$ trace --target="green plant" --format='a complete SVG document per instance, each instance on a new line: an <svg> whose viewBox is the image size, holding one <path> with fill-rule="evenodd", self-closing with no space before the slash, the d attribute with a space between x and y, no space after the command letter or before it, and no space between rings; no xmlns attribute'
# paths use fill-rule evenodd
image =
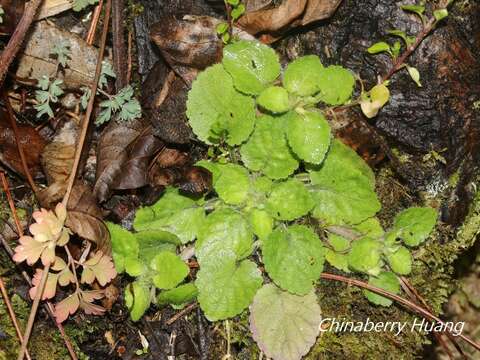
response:
<svg viewBox="0 0 480 360"><path fill-rule="evenodd" d="M81 11L88 7L88 6L97 4L98 2L98 0L74 0L73 3L73 10L77 12Z"/></svg>
<svg viewBox="0 0 480 360"><path fill-rule="evenodd" d="M246 8L244 4L239 0L225 0L225 3L228 15L228 22L222 22L216 26L216 31L224 43L224 44L228 44L232 39L233 26L234 22L238 20L245 12Z"/></svg>
<svg viewBox="0 0 480 360"><path fill-rule="evenodd" d="M405 31L397 29L390 30L386 33L394 37L400 38L403 42L395 41L392 45L384 41L376 42L367 49L368 53L373 54L386 53L391 57L393 65L392 71L387 76L387 78L400 69L406 68L412 80L416 83L418 87L422 86L418 69L405 63L408 57L416 48L420 43L438 24L441 21L448 16L448 12L447 8L452 0L444 1L441 2L441 6L433 10L431 20L425 15L426 9L424 2L420 4L404 5L400 5L401 9L407 12L415 14L421 20L423 28L420 33L415 36L408 35ZM401 55L402 45L405 51Z"/></svg>
<svg viewBox="0 0 480 360"><path fill-rule="evenodd" d="M59 96L63 95L64 91L61 87L63 81L58 79L50 80L47 76L43 76L38 82L38 86L40 89L35 91L35 99L38 103L34 107L37 111L37 117L39 118L45 114L52 118L54 115L51 105L53 103L57 103Z"/></svg>
<svg viewBox="0 0 480 360"><path fill-rule="evenodd" d="M125 271L137 279L127 288L125 296L133 320L138 320L152 303L182 305L196 297L207 318L212 321L231 318L241 313L250 305L250 324L253 336L268 357L298 359L308 351L318 335L319 306L314 291L324 267L324 259L344 272L353 271L368 277L371 283L395 293L400 291L397 275L408 275L413 259L410 250L424 242L436 223L437 212L430 208L410 208L399 214L388 232L384 231L375 216L381 207L374 190L375 178L369 166L351 149L338 140L333 139L326 115L333 107L359 105L371 116L388 101L388 88L382 83L367 92L362 91L359 99L351 100L356 80L351 72L338 65L324 67L318 57L310 55L296 59L282 72L278 57L272 49L257 42L239 41L225 47L222 63L209 67L196 78L188 95L187 114L191 127L200 140L211 146L209 159L196 163L212 172L215 195L192 199L171 188L155 205L139 209L134 220L133 233L111 223L114 259L118 272ZM199 269L194 282L186 282L188 269L175 250L194 243ZM365 296L375 304L389 306L390 300L366 291ZM295 334L300 326L306 336L298 338ZM264 274L257 266L264 264ZM312 228L310 219L319 225ZM155 288L161 290L157 297Z"/></svg>
<svg viewBox="0 0 480 360"><path fill-rule="evenodd" d="M0 4L0 24L4 23L3 22L3 17L5 13L3 8Z"/></svg>
<svg viewBox="0 0 480 360"><path fill-rule="evenodd" d="M80 308L87 314L102 315L105 310L101 306L94 304L94 300L101 299L104 295L103 290L83 290L79 284L92 285L95 281L104 288L116 275L112 259L100 251L93 253L88 246L78 261L71 256L68 246L70 231L65 225L67 214L65 207L60 203L55 207L55 212L42 209L33 213L34 222L29 229L32 236L25 235L20 237L19 244L15 249L14 260L19 263L26 261L29 266L34 266L40 259L45 269L37 269L32 281L32 287L30 291L30 297L34 300L38 288L42 286L43 271L50 269L46 278L46 283L41 300L54 298L58 286L65 287L75 284L74 292L56 304L54 313L58 323L63 322L69 315L74 313ZM64 248L67 261L61 256L60 248ZM81 279L77 278L78 267L82 268Z"/></svg>

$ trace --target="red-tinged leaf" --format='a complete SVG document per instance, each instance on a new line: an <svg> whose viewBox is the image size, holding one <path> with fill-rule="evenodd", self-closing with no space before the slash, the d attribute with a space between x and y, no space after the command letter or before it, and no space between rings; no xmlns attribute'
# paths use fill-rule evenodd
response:
<svg viewBox="0 0 480 360"><path fill-rule="evenodd" d="M55 296L58 277L58 275L50 272L48 275L46 284L41 299L44 300L53 298ZM32 300L35 298L38 287L40 283L43 272L43 270L37 269L35 274L32 280L33 287L29 290L29 294Z"/></svg>
<svg viewBox="0 0 480 360"><path fill-rule="evenodd" d="M84 269L82 273L81 282L84 283L91 284L96 278L101 286L105 286L109 282L116 276L116 272L111 258L99 251L91 258L84 263L83 266Z"/></svg>
<svg viewBox="0 0 480 360"><path fill-rule="evenodd" d="M82 301L80 307L81 305L82 310L87 314L96 315L102 315L104 314L106 310L102 306Z"/></svg>
<svg viewBox="0 0 480 360"><path fill-rule="evenodd" d="M92 284L95 280L95 275L91 267L84 267L82 272L81 279L81 283L90 284Z"/></svg>
<svg viewBox="0 0 480 360"><path fill-rule="evenodd" d="M13 257L13 260L18 263L22 262L26 260L28 265L32 265L37 262L41 255L43 251L48 245L48 243L44 243L36 241L30 236L22 236L19 240L20 244L15 249L15 253Z"/></svg>
<svg viewBox="0 0 480 360"><path fill-rule="evenodd" d="M83 300L90 303L96 300L102 299L105 295L105 294L104 290L91 290L87 291L82 291L81 293Z"/></svg>
<svg viewBox="0 0 480 360"><path fill-rule="evenodd" d="M51 269L51 270L56 271L60 271L64 270L67 266L66 262L61 258L57 256L55 259L55 262L52 264Z"/></svg>
<svg viewBox="0 0 480 360"><path fill-rule="evenodd" d="M45 266L55 261L55 243L49 242L48 241L47 245L43 251L41 257L42 264Z"/></svg>
<svg viewBox="0 0 480 360"><path fill-rule="evenodd" d="M58 284L61 286L66 286L70 284L75 282L75 277L73 273L71 272L69 268L66 268L58 274Z"/></svg>
<svg viewBox="0 0 480 360"><path fill-rule="evenodd" d="M80 306L83 311L87 314L96 315L103 315L107 311L103 307L99 305L93 304L93 301L100 299L104 297L104 291L100 290L92 290L90 291L81 291L80 296Z"/></svg>
<svg viewBox="0 0 480 360"><path fill-rule="evenodd" d="M75 291L75 293L69 296L54 306L56 307L54 312L57 323L61 323L67 319L69 315L73 314L79 309L80 303L79 293Z"/></svg>

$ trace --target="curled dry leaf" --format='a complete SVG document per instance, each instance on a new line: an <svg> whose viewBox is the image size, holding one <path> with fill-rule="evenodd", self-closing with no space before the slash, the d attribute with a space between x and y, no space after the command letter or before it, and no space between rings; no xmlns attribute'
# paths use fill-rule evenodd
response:
<svg viewBox="0 0 480 360"><path fill-rule="evenodd" d="M167 16L162 19L151 27L150 35L153 40L169 63L186 65L198 69L203 69L220 60L222 55L222 43L216 33L215 28L220 21L214 18L206 16L186 16L182 19L177 19L172 16Z"/></svg>
<svg viewBox="0 0 480 360"><path fill-rule="evenodd" d="M61 200L65 194L68 180L73 164L75 153L75 149L78 132L78 126L72 121L66 123L58 130L51 143L44 147L41 157L41 161L49 186L39 192L39 199L43 207L51 207L51 204L55 203Z"/></svg>
<svg viewBox="0 0 480 360"><path fill-rule="evenodd" d="M123 166L123 170L115 180L113 184L113 188L118 190L138 188L147 185L147 169L150 163L151 159L164 145L162 141L153 135L152 128L148 125L129 147L128 150L128 159Z"/></svg>
<svg viewBox="0 0 480 360"><path fill-rule="evenodd" d="M277 39L279 35L289 29L310 24L315 21L327 19L336 11L342 0L284 0L278 7L253 11L249 11L240 18L238 22L239 26L251 34L265 33L270 35L261 38L267 42L271 42Z"/></svg>
<svg viewBox="0 0 480 360"><path fill-rule="evenodd" d="M154 186L165 186L174 185L184 192L195 195L203 194L211 190L212 186L212 176L210 172L204 168L193 166L188 166L184 167L174 167L163 169L157 169L150 174L151 184Z"/></svg>
<svg viewBox="0 0 480 360"><path fill-rule="evenodd" d="M38 177L43 175L40 165L40 156L46 144L45 139L31 126L18 124L18 135L25 154L28 168L33 177ZM3 109L0 109L0 161L6 166L16 172L25 176L18 149L13 131L8 120L7 114L5 113Z"/></svg>
<svg viewBox="0 0 480 360"><path fill-rule="evenodd" d="M84 212L72 210L69 210L67 218L66 225L75 233L81 237L94 243L97 247L97 249L109 254L111 251L111 246L110 235L106 226L103 221L99 218Z"/></svg>
<svg viewBox="0 0 480 360"><path fill-rule="evenodd" d="M111 246L110 236L102 219L103 215L102 211L99 207L90 185L82 182L77 182L74 187L68 203L68 214L66 224L73 232L86 239L92 242L96 245L96 249L102 251L106 254L110 254Z"/></svg>
<svg viewBox="0 0 480 360"><path fill-rule="evenodd" d="M113 184L122 172L129 171L123 166L129 159L129 147L136 142L147 125L146 121L142 119L136 119L128 122L121 122L111 121L102 132L99 141L97 149L97 164L96 179L94 187L94 193L100 202L106 201L110 196L113 188Z"/></svg>

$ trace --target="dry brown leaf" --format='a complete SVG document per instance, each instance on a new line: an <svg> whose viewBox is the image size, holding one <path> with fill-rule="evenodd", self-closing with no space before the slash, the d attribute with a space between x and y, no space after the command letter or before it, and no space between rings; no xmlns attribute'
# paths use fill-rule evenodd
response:
<svg viewBox="0 0 480 360"><path fill-rule="evenodd" d="M313 22L326 19L332 16L340 4L342 0L308 0L307 6L301 20L301 25L304 26Z"/></svg>
<svg viewBox="0 0 480 360"><path fill-rule="evenodd" d="M150 33L152 39L162 52L162 54L170 64L179 64L184 65L198 69L203 69L220 60L222 55L222 43L216 33L215 28L220 21L214 18L206 16L186 16L182 19L177 19L171 15L163 18L157 23L152 26Z"/></svg>
<svg viewBox="0 0 480 360"><path fill-rule="evenodd" d="M260 10L244 14L239 20L238 23L243 29L252 34L271 32L277 32L285 28L296 19L300 17L304 11L307 4L307 0L286 0L279 6L272 9Z"/></svg>
<svg viewBox="0 0 480 360"><path fill-rule="evenodd" d="M40 163L40 156L46 144L44 138L31 126L18 124L19 136L20 142L24 150L28 167L33 177L38 177L42 175ZM6 114L1 108L0 110L0 161L5 165L16 172L25 175L18 150L13 130L12 130Z"/></svg>
<svg viewBox="0 0 480 360"><path fill-rule="evenodd" d="M51 205L61 200L66 191L68 179L72 168L75 154L75 149L78 133L78 126L71 121L64 124L62 128L57 133L51 143L46 145L41 155L41 163L49 185L47 188L40 190L38 196L42 207L51 208Z"/></svg>
<svg viewBox="0 0 480 360"><path fill-rule="evenodd" d="M147 185L147 170L151 161L151 158L165 145L162 141L153 135L152 128L148 125L129 147L128 152L128 160L122 165L123 170L115 180L113 184L113 188L118 190L133 189Z"/></svg>
<svg viewBox="0 0 480 360"><path fill-rule="evenodd" d="M115 185L125 185L128 183L130 189L140 187L147 184L146 174L148 165L152 156L163 146L160 142L152 138L152 134L146 130L148 126L145 120L141 119L137 119L127 122L121 122L111 121L103 131L98 142L97 153L97 172L94 189L95 195L100 202L104 202L110 197L111 193L116 187ZM126 164L130 161L130 167L126 168ZM128 177L124 182L123 177ZM147 139L146 144L142 143ZM149 161L145 161L147 157Z"/></svg>
<svg viewBox="0 0 480 360"><path fill-rule="evenodd" d="M99 218L91 215L85 212L73 210L69 210L67 214L66 226L79 236L92 242L96 245L96 248L106 254L111 254L111 244L109 231L103 221Z"/></svg>
<svg viewBox="0 0 480 360"><path fill-rule="evenodd" d="M327 19L335 12L342 0L284 0L278 7L253 11L249 11L240 18L238 22L239 26L251 34L271 34L262 38L268 42L276 40L280 34L289 29L299 26L304 26L315 21Z"/></svg>

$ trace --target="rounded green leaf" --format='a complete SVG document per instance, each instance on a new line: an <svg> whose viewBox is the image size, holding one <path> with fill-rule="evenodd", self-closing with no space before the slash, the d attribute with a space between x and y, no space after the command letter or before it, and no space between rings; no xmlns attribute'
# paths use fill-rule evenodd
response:
<svg viewBox="0 0 480 360"><path fill-rule="evenodd" d="M343 252L349 249L350 247L350 243L351 241L342 236L333 233L329 233L328 236L328 241L329 243L335 251L339 252Z"/></svg>
<svg viewBox="0 0 480 360"><path fill-rule="evenodd" d="M272 180L267 177L263 176L262 176L255 178L252 182L252 186L255 191L266 194L270 193L270 192L272 188L273 184Z"/></svg>
<svg viewBox="0 0 480 360"><path fill-rule="evenodd" d="M168 232L177 236L180 240L184 244L193 240L196 236L199 228L204 221L205 215L203 208L198 206L198 204L192 199L179 193L178 189L169 188L158 202L151 206L141 208L137 211L134 222L134 228L138 231L159 231Z"/></svg>
<svg viewBox="0 0 480 360"><path fill-rule="evenodd" d="M336 224L357 224L375 215L380 209L380 204L374 191L375 183L373 172L367 164L350 148L339 141L335 139L323 164L319 167L312 167L310 173L311 182L314 186L311 192L316 204L312 215L329 225Z"/></svg>
<svg viewBox="0 0 480 360"><path fill-rule="evenodd" d="M287 90L281 87L277 86L271 86L262 91L257 99L257 103L264 109L271 112L276 113L282 113L288 111L290 108L289 96Z"/></svg>
<svg viewBox="0 0 480 360"><path fill-rule="evenodd" d="M307 214L314 207L314 202L309 192L306 188L303 183L295 179L291 179L275 184L267 200L266 209L274 218L281 220L294 220Z"/></svg>
<svg viewBox="0 0 480 360"><path fill-rule="evenodd" d="M202 264L195 283L198 289L198 301L208 320L214 321L231 318L239 314L251 303L254 296L257 291L261 286L263 281L261 273L254 262L247 260L237 262L237 255L232 251L226 250L216 254L216 257Z"/></svg>
<svg viewBox="0 0 480 360"><path fill-rule="evenodd" d="M352 243L350 252L348 256L348 262L351 269L361 272L368 273L375 269L379 267L380 261L380 250L381 246L379 241L366 237L361 239L357 240Z"/></svg>
<svg viewBox="0 0 480 360"><path fill-rule="evenodd" d="M125 292L125 303L130 312L130 316L133 321L138 321L142 317L145 312L150 306L151 301L149 296L151 295L149 286L140 281L136 281L126 287Z"/></svg>
<svg viewBox="0 0 480 360"><path fill-rule="evenodd" d="M321 310L314 291L304 296L295 295L282 291L273 284L266 284L257 293L250 308L250 329L254 339L267 358L286 360L298 360L308 353L309 349L314 345L320 330Z"/></svg>
<svg viewBox="0 0 480 360"><path fill-rule="evenodd" d="M355 80L351 72L341 66L333 65L321 70L319 76L319 84L321 96L320 100L327 104L332 105L339 105L343 104L349 100L352 94Z"/></svg>
<svg viewBox="0 0 480 360"><path fill-rule="evenodd" d="M324 248L319 238L309 227L301 225L292 225L285 230L277 229L268 236L262 243L262 253L266 271L275 283L283 289L295 294L304 295L311 291L314 283L318 280L323 269L324 257Z"/></svg>
<svg viewBox="0 0 480 360"><path fill-rule="evenodd" d="M214 188L220 198L228 204L232 204L236 205L241 204L246 200L250 187L250 181L248 171L242 166L234 164L218 164L219 174L218 178L214 184Z"/></svg>
<svg viewBox="0 0 480 360"><path fill-rule="evenodd" d="M412 256L409 250L405 247L401 246L398 250L386 256L389 264L392 270L396 273L402 275L406 275L410 274L412 267Z"/></svg>
<svg viewBox="0 0 480 360"><path fill-rule="evenodd" d="M328 123L322 114L315 112L308 112L301 115L296 113L289 117L287 132L288 143L294 152L300 159L313 164L320 164L324 159L330 145L331 137L331 131Z"/></svg>
<svg viewBox="0 0 480 360"><path fill-rule="evenodd" d="M112 245L112 255L114 262L116 271L121 274L125 269L125 263L127 258L130 258L134 260L138 258L139 248L138 242L134 235L134 234L123 228L119 225L109 222L106 223L108 229L110 233Z"/></svg>
<svg viewBox="0 0 480 360"><path fill-rule="evenodd" d="M266 211L257 209L253 209L249 216L250 222L254 233L258 238L263 239L265 238L272 232L274 220Z"/></svg>
<svg viewBox="0 0 480 360"><path fill-rule="evenodd" d="M369 279L369 284L388 291L397 295L400 291L400 285L399 281L397 277L394 273L390 272L382 272L376 277L371 276ZM375 304L387 307L391 305L392 301L390 299L367 290L363 290L365 295L369 301Z"/></svg>
<svg viewBox="0 0 480 360"><path fill-rule="evenodd" d="M240 151L243 163L252 171L260 171L272 179L280 179L288 177L297 169L299 164L289 147L285 135L285 125L284 118L275 118L265 115L257 119L255 130L247 143L242 146Z"/></svg>
<svg viewBox="0 0 480 360"><path fill-rule="evenodd" d="M158 289L172 289L184 280L189 273L189 269L185 262L176 255L170 252L161 252L155 256L150 265L151 269L154 271L153 282Z"/></svg>
<svg viewBox="0 0 480 360"><path fill-rule="evenodd" d="M325 259L327 260L330 265L344 272L348 273L350 272L348 264L348 255L335 252L335 251L328 249L326 249L325 255Z"/></svg>
<svg viewBox="0 0 480 360"><path fill-rule="evenodd" d="M134 277L139 276L145 272L147 270L145 264L138 259L130 257L125 258L125 270L127 274Z"/></svg>
<svg viewBox="0 0 480 360"><path fill-rule="evenodd" d="M222 63L226 70L231 75L234 84L237 89L244 93L257 95L278 77L280 73L280 65L278 56L273 49L268 46L256 41L251 41L241 40L229 45L224 48Z"/></svg>
<svg viewBox="0 0 480 360"><path fill-rule="evenodd" d="M215 260L218 256L224 252L232 251L236 255L237 259L241 259L250 255L252 251L253 241L253 234L250 226L248 222L241 213L237 212L232 209L226 208L222 208L214 211L208 215L199 233L198 239L196 243L196 257L201 265L210 260Z"/></svg>
<svg viewBox="0 0 480 360"><path fill-rule="evenodd" d="M320 83L319 75L323 68L323 66L318 56L314 55L308 55L296 59L288 65L284 73L283 80L283 84L288 91L293 94L304 97L313 95L320 90L319 81Z"/></svg>
<svg viewBox="0 0 480 360"><path fill-rule="evenodd" d="M173 305L180 306L189 302L193 301L196 297L198 293L196 286L192 283L180 285L173 289L162 291L157 297L157 305L161 306L162 305L169 304Z"/></svg>
<svg viewBox="0 0 480 360"><path fill-rule="evenodd" d="M255 107L254 100L250 97L237 92L233 86L232 79L219 63L200 73L194 82L188 96L186 113L193 131L198 138L207 144L216 143L223 139L231 146L240 144L248 138L253 129L255 120Z"/></svg>
<svg viewBox="0 0 480 360"><path fill-rule="evenodd" d="M437 213L433 208L425 207L413 207L403 211L395 217L393 229L400 233L399 237L402 238L406 245L414 247L422 243L429 235L434 228L437 220Z"/></svg>

